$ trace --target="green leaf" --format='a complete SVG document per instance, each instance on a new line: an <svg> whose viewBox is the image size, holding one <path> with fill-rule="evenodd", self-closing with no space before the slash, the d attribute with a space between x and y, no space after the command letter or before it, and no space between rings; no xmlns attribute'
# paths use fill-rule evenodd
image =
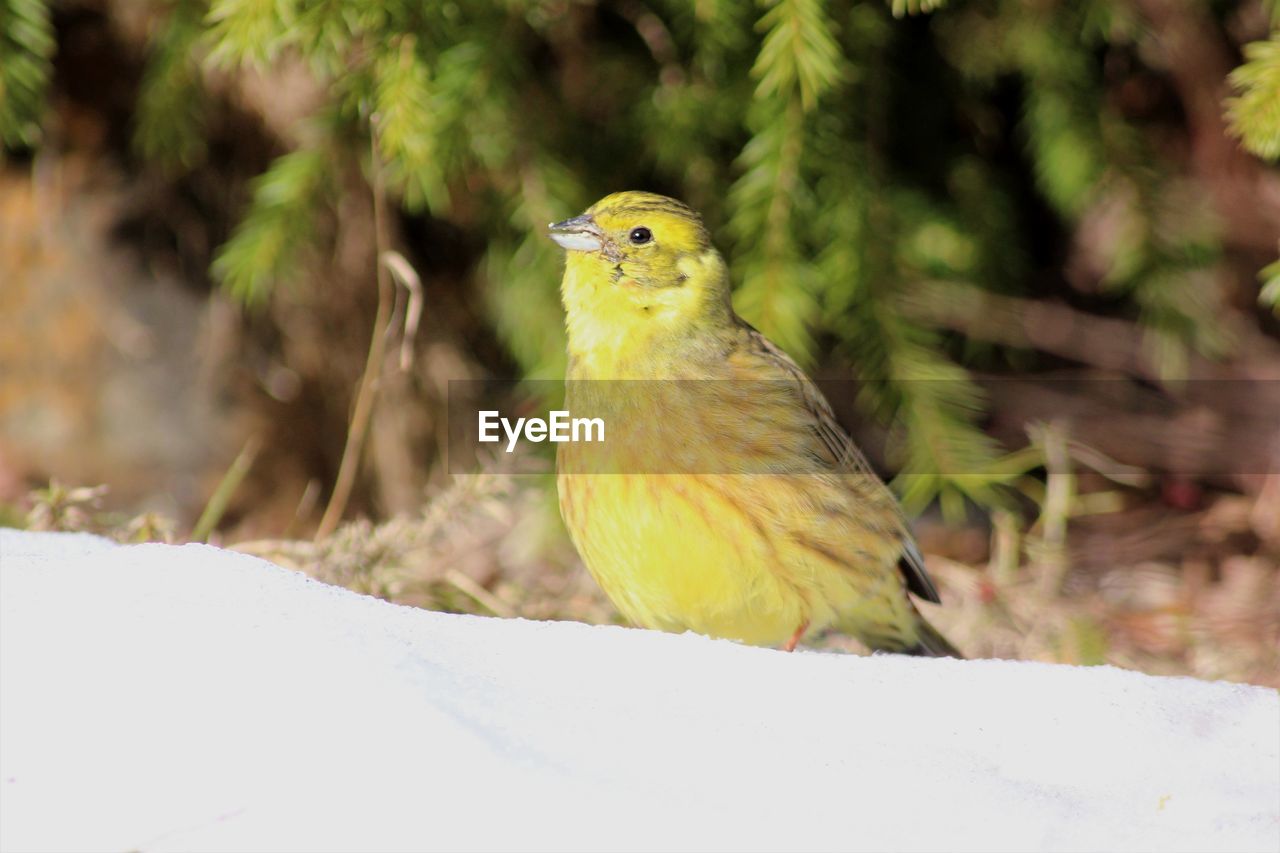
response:
<svg viewBox="0 0 1280 853"><path fill-rule="evenodd" d="M211 45L210 60L219 67L234 67L244 65L261 69L272 63L286 46L294 42L298 34L296 27L300 4L299 0L212 0L205 22L208 28L207 36Z"/></svg>
<svg viewBox="0 0 1280 853"><path fill-rule="evenodd" d="M1101 149L1096 118L1088 115L1080 107L1079 93L1068 84L1041 82L1030 87L1027 97L1024 124L1033 156L1037 182L1051 202L1060 210L1073 217L1081 212L1089 200L1104 171L1105 155Z"/></svg>
<svg viewBox="0 0 1280 853"><path fill-rule="evenodd" d="M311 245L319 209L331 191L332 168L330 152L317 148L304 148L277 158L266 172L255 181L252 202L248 213L236 229L232 237L217 253L212 269L215 278L241 303L251 306L262 304L278 282L294 273L303 250Z"/></svg>
<svg viewBox="0 0 1280 853"><path fill-rule="evenodd" d="M906 15L913 15L932 12L940 8L946 4L946 0L889 0L894 17L900 18Z"/></svg>
<svg viewBox="0 0 1280 853"><path fill-rule="evenodd" d="M841 53L823 3L818 0L766 0L770 7L761 18L756 29L766 34L751 74L759 80L755 97L763 99L777 98L788 100L796 90L806 112L814 108L823 95L841 79Z"/></svg>
<svg viewBox="0 0 1280 853"><path fill-rule="evenodd" d="M0 0L0 144L13 147L34 146L41 140L40 121L52 72L51 60L55 50L55 41L48 5L40 0Z"/></svg>
<svg viewBox="0 0 1280 853"><path fill-rule="evenodd" d="M1227 100L1227 111L1231 132L1241 139L1243 146L1258 157L1272 161L1280 159L1280 29L1269 40L1251 43L1244 47L1245 63L1230 74L1229 80L1237 95Z"/></svg>
<svg viewBox="0 0 1280 853"><path fill-rule="evenodd" d="M203 29L203 3L192 0L177 0L168 17L151 40L151 50L140 86L133 143L143 157L154 160L171 169L190 169L203 160L206 152L206 122L208 105L199 67Z"/></svg>
<svg viewBox="0 0 1280 853"><path fill-rule="evenodd" d="M1260 304L1272 307L1280 316L1280 259L1261 269L1259 277L1263 284L1259 297Z"/></svg>
<svg viewBox="0 0 1280 853"><path fill-rule="evenodd" d="M393 40L385 51L381 51L373 63L375 123L379 153L387 165L387 180L403 194L406 205L413 210L428 206L437 211L444 209L447 203L447 192L437 137L439 123L429 67L415 51L416 38L406 35Z"/></svg>
<svg viewBox="0 0 1280 853"><path fill-rule="evenodd" d="M802 184L800 171L806 125L798 102L793 102L775 119L765 104L756 108L758 131L738 158L743 174L730 190L730 229L738 246L733 267L741 281L734 300L741 314L802 364L812 362L813 342L810 326L817 316L818 303L814 296L815 278L812 262L802 256L796 234L798 219L808 207L810 200Z"/></svg>

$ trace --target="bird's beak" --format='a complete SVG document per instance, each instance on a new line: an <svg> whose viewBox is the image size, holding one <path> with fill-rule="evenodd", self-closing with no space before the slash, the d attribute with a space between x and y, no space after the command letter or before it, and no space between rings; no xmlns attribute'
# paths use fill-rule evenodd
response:
<svg viewBox="0 0 1280 853"><path fill-rule="evenodd" d="M568 250L591 251L598 251L603 248L604 234L591 216L585 214L549 225L549 234L554 241Z"/></svg>

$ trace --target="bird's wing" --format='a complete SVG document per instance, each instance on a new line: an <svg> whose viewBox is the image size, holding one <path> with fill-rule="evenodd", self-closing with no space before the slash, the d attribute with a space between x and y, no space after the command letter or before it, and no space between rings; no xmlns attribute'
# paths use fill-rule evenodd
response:
<svg viewBox="0 0 1280 853"><path fill-rule="evenodd" d="M812 417L816 436L831 456L831 462L835 470L869 477L883 489L888 489L879 480L862 452L838 422L829 403L818 387L788 355L748 324L743 323L747 329L750 348L778 366L782 373L797 384L801 401ZM923 558L910 532L908 524L895 499L890 499L899 527L899 539L902 549L899 565L910 591L925 601L940 603L940 596L927 572Z"/></svg>

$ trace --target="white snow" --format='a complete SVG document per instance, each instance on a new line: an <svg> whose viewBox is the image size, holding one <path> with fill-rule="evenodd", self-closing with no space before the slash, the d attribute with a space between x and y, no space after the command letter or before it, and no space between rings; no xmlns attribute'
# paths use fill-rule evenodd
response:
<svg viewBox="0 0 1280 853"><path fill-rule="evenodd" d="M802 849L859 850L1280 850L1280 698L1273 689L1140 675L1112 668L781 652L629 629L446 615L397 606L310 580L257 559L207 546L117 546L92 536L0 532L0 850Z"/></svg>

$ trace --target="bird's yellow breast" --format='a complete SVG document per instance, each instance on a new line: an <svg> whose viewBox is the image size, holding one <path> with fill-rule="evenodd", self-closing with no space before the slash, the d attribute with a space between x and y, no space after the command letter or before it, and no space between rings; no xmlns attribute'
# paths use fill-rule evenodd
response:
<svg viewBox="0 0 1280 853"><path fill-rule="evenodd" d="M673 474L572 474L561 470L559 491L562 514L586 566L623 615L638 625L669 631L684 630L766 646L784 645L800 628L809 635L830 627L882 632L907 623L911 612L894 571L868 571L891 558L883 544L825 514L810 498L811 475ZM830 484L818 485L819 491L830 491Z"/></svg>
<svg viewBox="0 0 1280 853"><path fill-rule="evenodd" d="M576 545L592 575L623 614L637 625L670 631L686 630L763 645L781 645L809 618L810 606L805 594L769 568L779 563L769 536L754 528L759 524L740 502L750 497L732 481L738 475L654 474L561 474L559 484L561 510Z"/></svg>
<svg viewBox="0 0 1280 853"><path fill-rule="evenodd" d="M562 444L559 450L559 491L562 515L588 570L623 614L638 625L672 631L688 630L760 644L778 644L787 640L804 620L808 609L804 594L771 568L779 564L760 495L752 495L751 476L724 474L724 448L706 440L721 418L705 383L674 380L630 381L571 381L566 387L566 404L575 415L581 412L604 419L607 439L604 445Z"/></svg>
<svg viewBox="0 0 1280 853"><path fill-rule="evenodd" d="M566 383L566 405L575 416L600 417L606 425L605 444L561 444L558 459L561 513L585 565L625 617L638 625L670 631L685 630L762 645L783 645L805 624L810 632L853 619L902 595L896 573L858 570L892 563L897 557L895 543L873 535L857 520L875 516L873 496L884 489L872 478L834 474L811 456L812 434L802 408L793 403L793 383L731 379L582 379L579 366ZM695 362L691 372L700 377L725 373ZM680 365L667 360L659 375L679 375Z"/></svg>

